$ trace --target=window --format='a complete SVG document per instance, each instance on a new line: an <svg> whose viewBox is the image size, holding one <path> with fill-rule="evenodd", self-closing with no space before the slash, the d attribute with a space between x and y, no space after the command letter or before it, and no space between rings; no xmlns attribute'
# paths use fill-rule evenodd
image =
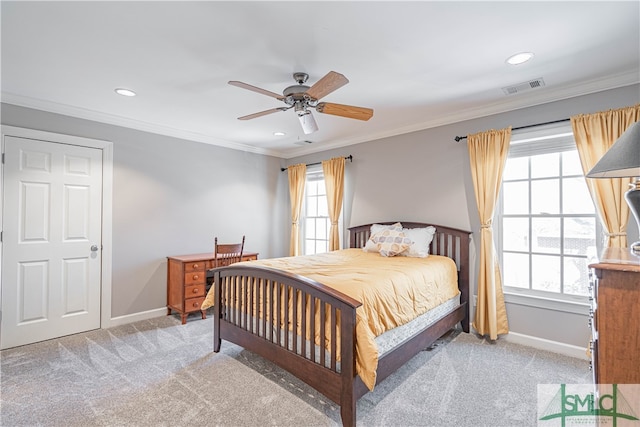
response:
<svg viewBox="0 0 640 427"><path fill-rule="evenodd" d="M317 170L307 170L303 211L304 227L303 253L307 255L326 252L328 251L328 239L331 222L328 213L328 209L324 177L322 169Z"/></svg>
<svg viewBox="0 0 640 427"><path fill-rule="evenodd" d="M496 243L500 256L505 291L562 299L583 300L588 294L588 265L596 255L596 212L587 188L571 129L564 126L562 130L529 132L513 136L504 171L500 197L497 207L497 230Z"/></svg>

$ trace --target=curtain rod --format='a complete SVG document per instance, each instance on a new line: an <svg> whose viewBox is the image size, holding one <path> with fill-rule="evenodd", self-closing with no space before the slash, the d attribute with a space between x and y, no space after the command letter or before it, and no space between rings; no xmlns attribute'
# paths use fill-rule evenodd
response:
<svg viewBox="0 0 640 427"><path fill-rule="evenodd" d="M533 127L541 126L551 124L559 123L571 120L568 118L564 119L558 120L555 121L551 121L537 124L528 125L514 128L511 129L514 130L518 130ZM467 136L457 136L453 139L457 142L458 142L463 139L467 139Z"/></svg>
<svg viewBox="0 0 640 427"><path fill-rule="evenodd" d="M314 162L316 163L312 163L306 164L306 166L310 166L319 165L323 162ZM345 160L349 160L351 163L353 159L353 156L351 155L345 157ZM281 168L281 171L285 171L288 169L286 168Z"/></svg>

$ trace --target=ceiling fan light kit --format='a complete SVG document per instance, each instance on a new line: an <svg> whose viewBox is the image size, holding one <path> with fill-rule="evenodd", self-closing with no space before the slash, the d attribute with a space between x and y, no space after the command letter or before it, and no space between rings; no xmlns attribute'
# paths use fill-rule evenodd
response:
<svg viewBox="0 0 640 427"><path fill-rule="evenodd" d="M348 83L348 79L343 75L334 71L331 71L310 87L303 84L308 80L308 74L300 72L293 73L293 77L297 84L285 88L282 95L245 83L237 81L228 81L231 85L263 94L277 99L284 102L288 107L279 107L240 117L239 120L248 120L280 111L284 111L294 108L305 134L311 134L319 129L310 109L314 109L320 113L367 121L373 116L373 110L369 108L324 102L318 103L320 99Z"/></svg>
<svg viewBox="0 0 640 427"><path fill-rule="evenodd" d="M318 130L318 127L314 117L309 110L305 114L297 114L304 133L306 134L310 134Z"/></svg>

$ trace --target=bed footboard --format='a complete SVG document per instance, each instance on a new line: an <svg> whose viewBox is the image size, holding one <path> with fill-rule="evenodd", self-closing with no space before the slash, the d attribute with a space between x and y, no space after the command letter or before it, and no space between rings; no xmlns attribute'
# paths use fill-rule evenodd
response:
<svg viewBox="0 0 640 427"><path fill-rule="evenodd" d="M354 394L355 366L355 329L356 309L361 303L325 285L301 276L266 267L251 267L237 265L216 269L214 273L214 351L218 352L223 339L237 344L273 362L292 373L339 405L344 425L355 425L355 406L356 398Z"/></svg>

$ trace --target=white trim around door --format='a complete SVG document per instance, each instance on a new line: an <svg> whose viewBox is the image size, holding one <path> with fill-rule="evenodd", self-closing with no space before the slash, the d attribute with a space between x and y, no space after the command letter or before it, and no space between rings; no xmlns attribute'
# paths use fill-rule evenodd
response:
<svg viewBox="0 0 640 427"><path fill-rule="evenodd" d="M75 136L17 127L1 125L2 142L8 136L10 136L94 148L102 150L103 156L102 199L102 256L101 279L101 317L100 328L104 329L110 327L112 323L111 314L112 290L112 204L113 196L112 192L113 176L113 142ZM3 165L0 166L0 191L3 191ZM3 209L1 205L3 198L0 193L0 225L3 219L2 215ZM2 245L0 245L0 262L2 259ZM0 278L3 273L0 269Z"/></svg>

